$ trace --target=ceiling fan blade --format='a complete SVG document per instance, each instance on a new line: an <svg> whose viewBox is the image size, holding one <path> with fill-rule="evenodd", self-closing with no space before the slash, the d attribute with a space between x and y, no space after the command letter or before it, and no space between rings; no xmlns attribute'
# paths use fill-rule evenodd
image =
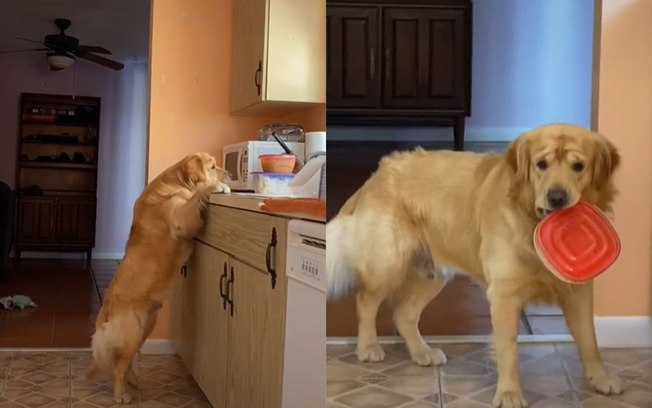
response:
<svg viewBox="0 0 652 408"><path fill-rule="evenodd" d="M98 55L87 52L88 53L82 53L79 57L98 64L115 70L120 70L124 68L124 64Z"/></svg>
<svg viewBox="0 0 652 408"><path fill-rule="evenodd" d="M50 49L46 48L41 48L39 49L28 49L12 50L0 51L0 54L6 54L22 52L35 51L46 51Z"/></svg>
<svg viewBox="0 0 652 408"><path fill-rule="evenodd" d="M97 46L83 45L79 45L77 48L77 52L90 52L102 54L111 54L113 53L109 50L103 47Z"/></svg>
<svg viewBox="0 0 652 408"><path fill-rule="evenodd" d="M19 37L14 37L14 39L16 39L29 42L45 45L43 42L44 41L39 41L25 38Z"/></svg>

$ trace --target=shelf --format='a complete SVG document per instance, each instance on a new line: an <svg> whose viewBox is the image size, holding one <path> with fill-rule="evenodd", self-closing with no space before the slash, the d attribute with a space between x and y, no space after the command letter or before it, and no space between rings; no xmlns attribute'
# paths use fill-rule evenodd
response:
<svg viewBox="0 0 652 408"><path fill-rule="evenodd" d="M84 170L95 170L97 166L86 164L69 163L49 162L28 162L23 161L19 162L20 167L41 168L66 169L70 169L75 170L75 169Z"/></svg>
<svg viewBox="0 0 652 408"><path fill-rule="evenodd" d="M52 126L59 126L74 127L93 128L97 128L97 125L93 123L88 123L84 124L80 123L63 123L39 121L22 121L21 124L24 125L29 125Z"/></svg>
<svg viewBox="0 0 652 408"><path fill-rule="evenodd" d="M52 143L48 142L32 141L21 141L22 144L31 144L50 145L54 146L75 147L97 147L97 144L81 143Z"/></svg>

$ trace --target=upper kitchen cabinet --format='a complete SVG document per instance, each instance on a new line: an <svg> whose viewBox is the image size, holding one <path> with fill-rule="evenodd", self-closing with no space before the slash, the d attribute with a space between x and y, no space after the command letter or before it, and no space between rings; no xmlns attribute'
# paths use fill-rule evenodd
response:
<svg viewBox="0 0 652 408"><path fill-rule="evenodd" d="M463 149L464 119L470 115L471 97L471 51L472 5L470 0L328 0L327 15L327 52L328 59L327 82L327 118L329 125L417 125L450 126L454 128L455 148Z"/></svg>
<svg viewBox="0 0 652 408"><path fill-rule="evenodd" d="M325 0L238 0L233 3L233 40L232 73L230 107L233 114L249 115L276 114L286 113L326 102L326 27Z"/></svg>

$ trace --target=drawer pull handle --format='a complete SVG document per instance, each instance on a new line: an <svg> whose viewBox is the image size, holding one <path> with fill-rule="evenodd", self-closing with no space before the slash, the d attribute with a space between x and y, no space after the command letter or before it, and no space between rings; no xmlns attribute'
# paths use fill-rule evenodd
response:
<svg viewBox="0 0 652 408"><path fill-rule="evenodd" d="M230 276L227 282L227 303L229 304L230 308L230 315L233 316L234 312L233 293L233 289L232 291L234 280L234 270L232 266L230 269Z"/></svg>
<svg viewBox="0 0 652 408"><path fill-rule="evenodd" d="M257 95L260 96L261 94L261 82L259 78L261 73L262 73L262 60L259 60L258 68L255 72L255 76L254 81L255 79L255 85L257 89Z"/></svg>
<svg viewBox="0 0 652 408"><path fill-rule="evenodd" d="M270 275L272 288L274 289L276 285L277 273L275 269L275 262L274 258L275 250L277 243L276 229L273 227L271 239L267 246L266 255L266 263L267 271Z"/></svg>
<svg viewBox="0 0 652 408"><path fill-rule="evenodd" d="M225 281L227 277L227 265L225 261L224 265L224 269L223 273L220 277L220 281L219 286L220 296L222 297L223 303L223 309L226 310L227 300L227 296L225 292L225 286L224 288Z"/></svg>

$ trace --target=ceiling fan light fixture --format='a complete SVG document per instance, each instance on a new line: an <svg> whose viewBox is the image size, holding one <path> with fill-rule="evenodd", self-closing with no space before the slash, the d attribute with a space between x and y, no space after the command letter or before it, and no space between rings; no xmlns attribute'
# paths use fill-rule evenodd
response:
<svg viewBox="0 0 652 408"><path fill-rule="evenodd" d="M48 55L48 61L50 65L54 68L59 69L64 69L71 65L74 61L74 58L66 55L58 55L54 54L52 55Z"/></svg>

